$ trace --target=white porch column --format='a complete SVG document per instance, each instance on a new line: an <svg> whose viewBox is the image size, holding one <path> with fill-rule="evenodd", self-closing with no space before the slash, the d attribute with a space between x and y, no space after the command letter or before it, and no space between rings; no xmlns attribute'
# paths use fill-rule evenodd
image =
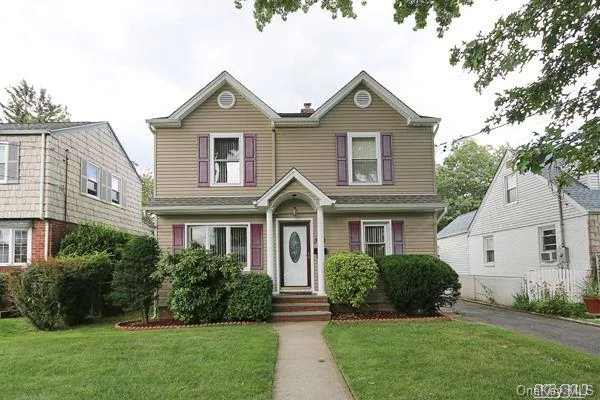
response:
<svg viewBox="0 0 600 400"><path fill-rule="evenodd" d="M325 254L324 250L325 246L324 233L324 222L323 207L319 206L317 210L317 235L318 257L318 295L325 295L325 281L324 272Z"/></svg>
<svg viewBox="0 0 600 400"><path fill-rule="evenodd" d="M274 274L274 262L273 258L274 252L274 243L273 220L273 208L269 207L266 213L266 218L267 250L267 273L273 281L273 292L276 293L277 291L277 285Z"/></svg>

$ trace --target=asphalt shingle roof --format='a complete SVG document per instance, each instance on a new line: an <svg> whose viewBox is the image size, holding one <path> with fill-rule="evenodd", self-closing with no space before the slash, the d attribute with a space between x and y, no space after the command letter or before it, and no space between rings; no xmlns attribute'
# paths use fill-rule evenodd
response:
<svg viewBox="0 0 600 400"><path fill-rule="evenodd" d="M449 224L437 234L438 239L439 239L463 233L468 232L476 214L477 210L475 210L464 214L457 217Z"/></svg>
<svg viewBox="0 0 600 400"><path fill-rule="evenodd" d="M336 196L331 198L337 200L336 204L420 204L443 203L443 199L436 195L356 195L352 196Z"/></svg>
<svg viewBox="0 0 600 400"><path fill-rule="evenodd" d="M570 196L573 200L590 212L600 212L600 189L592 189L570 176L571 185L563 188L564 192ZM561 172L559 170L548 166L543 169L542 174L545 178L551 181L553 180L554 176Z"/></svg>
<svg viewBox="0 0 600 400"><path fill-rule="evenodd" d="M50 131L54 130L67 128L88 125L96 123L94 122L48 122L46 123L0 123L0 131L5 130L31 130Z"/></svg>

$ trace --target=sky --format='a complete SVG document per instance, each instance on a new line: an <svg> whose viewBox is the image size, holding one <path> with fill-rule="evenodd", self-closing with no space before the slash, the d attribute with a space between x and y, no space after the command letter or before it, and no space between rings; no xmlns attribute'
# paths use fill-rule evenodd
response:
<svg viewBox="0 0 600 400"><path fill-rule="evenodd" d="M466 9L442 40L437 38L434 23L424 30L414 32L412 19L400 26L393 21L393 0L371 0L364 7L356 0L357 20L333 18L316 6L308 12L291 15L285 23L277 17L261 32L257 31L252 15L252 1L248 0L242 10L235 9L234 0L129 0L93 2L64 0L18 0L1 4L0 37L4 38L0 53L0 88L11 86L23 79L36 86L46 88L55 102L67 105L73 121L109 121L132 159L147 171L153 166L153 138L144 119L168 115L225 69L277 112L298 112L305 101L317 108L363 69L420 114L442 118L435 143L447 143L458 137L478 132L493 109L493 92L523 82L528 74L516 74L479 95L473 88L475 76L449 64L449 53L453 45L472 39L479 31L488 31L499 16L516 9L522 1L510 0L497 1L479 0L474 7ZM542 131L545 120L539 118L523 125L506 127L476 138L480 143L517 145L527 142L535 131ZM435 154L439 163L447 153L439 145ZM0 102L6 101L6 93L1 90Z"/></svg>

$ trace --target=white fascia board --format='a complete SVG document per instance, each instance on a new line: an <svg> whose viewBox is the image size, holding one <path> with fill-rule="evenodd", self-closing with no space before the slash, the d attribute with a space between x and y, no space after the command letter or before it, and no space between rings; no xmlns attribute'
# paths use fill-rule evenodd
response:
<svg viewBox="0 0 600 400"><path fill-rule="evenodd" d="M378 96L384 100L389 105L402 115L408 120L422 118L417 114L387 89L364 71L362 71L339 91L312 114L310 118L317 119L321 118L347 96L357 87L362 83L363 83Z"/></svg>
<svg viewBox="0 0 600 400"><path fill-rule="evenodd" d="M272 127L318 127L320 124L320 120L308 117L282 117L272 121Z"/></svg>
<svg viewBox="0 0 600 400"><path fill-rule="evenodd" d="M220 205L216 205L212 206L166 206L144 207L143 210L159 215L183 214L187 214L191 213L196 214L212 214L220 212L225 212L229 214L265 213L263 212L265 211L257 209L254 205L240 205L236 206Z"/></svg>
<svg viewBox="0 0 600 400"><path fill-rule="evenodd" d="M50 131L48 130L0 130L0 135L39 135L43 133L50 133Z"/></svg>
<svg viewBox="0 0 600 400"><path fill-rule="evenodd" d="M180 120L175 120L167 118L155 118L151 119L147 119L146 122L150 127L151 129L154 128L177 128L181 127L182 124Z"/></svg>
<svg viewBox="0 0 600 400"><path fill-rule="evenodd" d="M258 207L268 207L270 200L294 179L300 183L314 195L319 199L319 204L322 206L329 206L335 204L335 200L331 199L316 186L300 173L296 168L293 168L283 177L257 200L253 203Z"/></svg>
<svg viewBox="0 0 600 400"><path fill-rule="evenodd" d="M420 117L416 118L412 118L408 120L408 125L411 126L433 126L438 124L441 122L441 118L429 117Z"/></svg>
<svg viewBox="0 0 600 400"><path fill-rule="evenodd" d="M173 114L168 117L169 120L182 120L217 91L221 87L226 83L233 87L233 88L267 116L271 119L277 119L281 117L265 103L227 72L224 71L212 81L176 110Z"/></svg>
<svg viewBox="0 0 600 400"><path fill-rule="evenodd" d="M369 212L392 211L407 211L414 212L425 211L429 212L441 210L447 205L444 203L434 203L412 204L405 204L401 203L393 204L368 204L335 204L334 207L330 208L328 212Z"/></svg>

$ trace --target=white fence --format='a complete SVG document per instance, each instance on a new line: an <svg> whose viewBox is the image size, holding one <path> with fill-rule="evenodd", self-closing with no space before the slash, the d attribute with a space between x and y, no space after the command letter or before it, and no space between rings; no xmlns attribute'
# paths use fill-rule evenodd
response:
<svg viewBox="0 0 600 400"><path fill-rule="evenodd" d="M527 272L525 276L526 286L527 292L532 299L538 299L545 293L552 295L558 292L564 293L571 302L582 302L581 297L584 281L591 271L587 270L577 270L552 268L554 269L544 269Z"/></svg>

